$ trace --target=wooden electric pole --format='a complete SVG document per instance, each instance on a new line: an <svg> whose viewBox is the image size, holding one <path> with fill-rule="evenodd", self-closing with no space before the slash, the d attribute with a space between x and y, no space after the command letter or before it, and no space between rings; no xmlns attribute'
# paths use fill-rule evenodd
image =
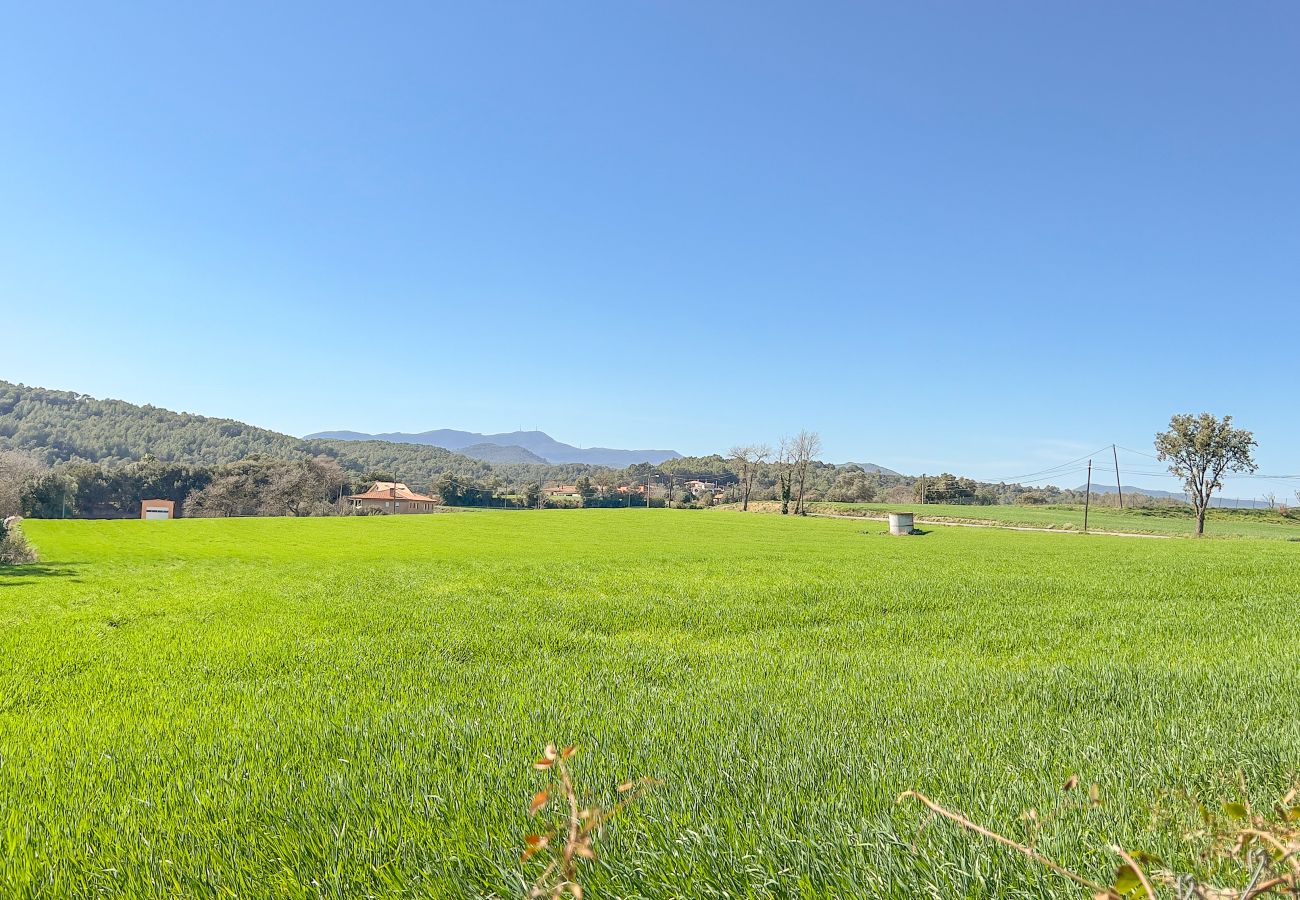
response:
<svg viewBox="0 0 1300 900"><path fill-rule="evenodd" d="M1119 503L1119 508L1123 510L1123 500L1122 487L1117 457L1117 451L1116 446L1112 443L1112 450L1115 468L1117 483L1117 488Z"/></svg>
<svg viewBox="0 0 1300 900"><path fill-rule="evenodd" d="M1091 484L1092 461L1088 460L1087 483L1085 498L1085 512L1083 526L1083 531L1086 533L1088 529L1088 522L1090 502Z"/></svg>

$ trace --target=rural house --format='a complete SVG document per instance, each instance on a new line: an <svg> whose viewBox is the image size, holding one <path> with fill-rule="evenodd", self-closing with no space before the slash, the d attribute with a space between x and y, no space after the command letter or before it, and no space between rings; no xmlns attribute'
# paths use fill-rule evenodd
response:
<svg viewBox="0 0 1300 900"><path fill-rule="evenodd" d="M576 485L559 485L545 488L544 493L551 498L575 498L579 497L579 492Z"/></svg>
<svg viewBox="0 0 1300 900"><path fill-rule="evenodd" d="M698 497L702 497L706 495L710 495L716 498L722 496L725 492L723 487L716 482L708 482L701 480L693 480L685 482L685 487L693 494Z"/></svg>
<svg viewBox="0 0 1300 900"><path fill-rule="evenodd" d="M360 494L350 495L346 498L354 511L365 512L376 510L385 514L405 514L434 512L441 503L440 499L415 492L409 489L406 484L398 482L376 482L369 490Z"/></svg>

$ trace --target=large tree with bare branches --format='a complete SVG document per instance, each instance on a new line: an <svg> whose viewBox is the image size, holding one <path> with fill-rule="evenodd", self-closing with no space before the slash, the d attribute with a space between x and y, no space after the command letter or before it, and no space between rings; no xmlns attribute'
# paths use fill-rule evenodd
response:
<svg viewBox="0 0 1300 900"><path fill-rule="evenodd" d="M1221 420L1208 412L1197 416L1181 414L1172 416L1169 431L1157 434L1155 441L1158 459L1170 462L1169 470L1184 480L1184 485L1196 513L1196 536L1203 536L1206 513L1212 494L1222 487L1222 477L1229 472L1254 472L1257 468L1252 455L1256 443L1250 431L1232 427L1232 416L1224 416Z"/></svg>
<svg viewBox="0 0 1300 900"><path fill-rule="evenodd" d="M0 519L13 515L20 515L24 513L24 496L49 469L36 457L19 451L0 451Z"/></svg>
<svg viewBox="0 0 1300 900"><path fill-rule="evenodd" d="M756 444L752 445L738 445L731 448L729 454L736 467L741 497L742 511L747 511L748 505L754 482L760 468L772 455L772 449L765 444Z"/></svg>
<svg viewBox="0 0 1300 900"><path fill-rule="evenodd" d="M808 473L812 461L821 452L822 446L818 433L805 430L801 430L793 441L793 447L794 467L797 486L795 505L795 514L800 515L806 515L805 498Z"/></svg>
<svg viewBox="0 0 1300 900"><path fill-rule="evenodd" d="M780 511L783 516L789 514L794 482L796 456L795 451L795 440L783 437L780 441L774 457L774 467L776 476L778 497L781 504Z"/></svg>
<svg viewBox="0 0 1300 900"><path fill-rule="evenodd" d="M754 468L754 454L752 445L735 445L727 452L735 466L738 479L738 486L741 499L742 511L747 511L749 499L749 484L750 474Z"/></svg>

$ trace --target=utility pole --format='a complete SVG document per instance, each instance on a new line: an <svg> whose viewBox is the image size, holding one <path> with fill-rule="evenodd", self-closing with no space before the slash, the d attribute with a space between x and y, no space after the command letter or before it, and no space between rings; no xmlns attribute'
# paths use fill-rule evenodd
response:
<svg viewBox="0 0 1300 900"><path fill-rule="evenodd" d="M920 480L921 489L920 494L920 501L921 505L925 505L926 501L926 475L923 473Z"/></svg>
<svg viewBox="0 0 1300 900"><path fill-rule="evenodd" d="M1117 489L1119 500L1119 508L1123 510L1123 500L1122 487L1118 463L1116 446L1112 443L1112 449L1115 466L1117 485Z"/></svg>
<svg viewBox="0 0 1300 900"><path fill-rule="evenodd" d="M1088 522L1090 502L1091 484L1092 460L1088 460L1087 481L1087 486L1085 496L1085 510L1083 526L1083 531L1086 533L1088 529Z"/></svg>

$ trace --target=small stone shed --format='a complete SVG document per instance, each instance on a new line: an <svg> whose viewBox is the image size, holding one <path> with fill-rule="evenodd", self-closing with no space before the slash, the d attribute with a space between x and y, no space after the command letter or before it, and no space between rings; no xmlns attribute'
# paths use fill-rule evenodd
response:
<svg viewBox="0 0 1300 900"><path fill-rule="evenodd" d="M141 502L140 518L146 520L158 520L175 518L175 501L160 499L146 499Z"/></svg>

